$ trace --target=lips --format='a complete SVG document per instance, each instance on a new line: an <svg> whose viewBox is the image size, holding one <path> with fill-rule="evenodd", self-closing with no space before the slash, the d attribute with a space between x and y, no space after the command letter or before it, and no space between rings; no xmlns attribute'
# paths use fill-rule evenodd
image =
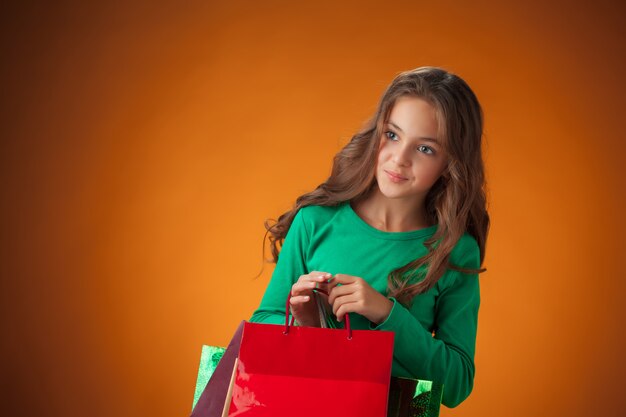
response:
<svg viewBox="0 0 626 417"><path fill-rule="evenodd" d="M407 178L402 176L399 174L392 171L389 171L385 170L385 172L389 174L391 176L399 180L406 180Z"/></svg>

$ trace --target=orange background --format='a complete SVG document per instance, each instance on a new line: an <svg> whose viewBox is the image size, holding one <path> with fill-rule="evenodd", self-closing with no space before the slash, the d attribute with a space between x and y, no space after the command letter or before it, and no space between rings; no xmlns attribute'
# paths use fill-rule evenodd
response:
<svg viewBox="0 0 626 417"><path fill-rule="evenodd" d="M485 110L485 147L492 226L487 247L477 345L475 390L457 409L443 409L442 416L614 416L626 409L624 344L624 182L625 146L624 123L624 6L605 0L584 3L530 1L510 3L482 0L461 2L282 1L158 2L44 2L2 6L2 120L1 128L2 215L1 266L2 352L1 386L4 415L91 416L178 416L190 414L201 344L226 344L239 321L249 317L259 302L274 265L267 264L260 279L263 221L289 209L297 196L317 186L329 176L332 157L372 113L385 87L398 72L424 65L441 66L461 75L475 91Z"/></svg>

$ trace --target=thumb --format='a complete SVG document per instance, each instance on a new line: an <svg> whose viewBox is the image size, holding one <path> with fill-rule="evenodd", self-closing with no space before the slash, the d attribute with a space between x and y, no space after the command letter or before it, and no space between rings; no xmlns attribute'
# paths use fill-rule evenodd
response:
<svg viewBox="0 0 626 417"><path fill-rule="evenodd" d="M349 284L355 282L356 278L356 277L350 275L344 274L336 274L332 282L335 286L338 284Z"/></svg>

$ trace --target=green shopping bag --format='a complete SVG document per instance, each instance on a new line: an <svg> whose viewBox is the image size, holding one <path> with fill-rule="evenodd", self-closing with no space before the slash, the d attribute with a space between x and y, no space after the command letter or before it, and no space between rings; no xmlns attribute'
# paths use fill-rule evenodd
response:
<svg viewBox="0 0 626 417"><path fill-rule="evenodd" d="M203 345L201 355L194 396L193 401L192 409L195 407L199 398L206 386L211 376L215 370L226 349L225 347Z"/></svg>

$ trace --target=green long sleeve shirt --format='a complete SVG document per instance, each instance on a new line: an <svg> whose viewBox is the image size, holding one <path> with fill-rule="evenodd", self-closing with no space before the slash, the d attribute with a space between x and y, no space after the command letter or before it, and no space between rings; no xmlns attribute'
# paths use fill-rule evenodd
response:
<svg viewBox="0 0 626 417"><path fill-rule="evenodd" d="M259 307L249 321L279 324L284 323L286 298L299 277L312 271L347 274L363 278L376 290L386 295L387 277L390 272L426 254L428 249L422 243L436 231L437 225L418 230L405 232L385 232L371 226L355 213L348 201L335 206L305 206L298 211L283 243L276 266ZM386 320L377 326L358 313L349 313L352 329L386 330L395 332L392 375L441 382L443 386L442 403L448 407L456 407L472 392L475 371L474 360L478 313L480 301L478 274L466 274L448 269L432 289L414 298L410 308L406 308L392 297L393 306ZM454 248L449 262L460 267L478 269L480 261L479 247L475 239L466 232Z"/></svg>

